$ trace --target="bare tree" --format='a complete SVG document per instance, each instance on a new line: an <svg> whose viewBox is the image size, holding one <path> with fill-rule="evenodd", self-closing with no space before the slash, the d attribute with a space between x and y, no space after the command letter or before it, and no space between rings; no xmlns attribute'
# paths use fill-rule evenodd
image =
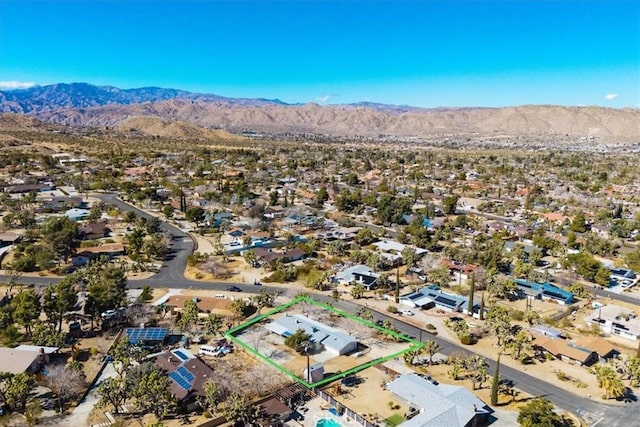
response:
<svg viewBox="0 0 640 427"><path fill-rule="evenodd" d="M84 374L80 368L63 365L54 365L47 367L46 384L56 396L60 413L64 412L64 407L67 402L81 394L85 387L85 378Z"/></svg>
<svg viewBox="0 0 640 427"><path fill-rule="evenodd" d="M225 267L222 263L214 259L210 259L202 265L202 270L211 274L215 278L219 278L226 277L230 274L229 269Z"/></svg>

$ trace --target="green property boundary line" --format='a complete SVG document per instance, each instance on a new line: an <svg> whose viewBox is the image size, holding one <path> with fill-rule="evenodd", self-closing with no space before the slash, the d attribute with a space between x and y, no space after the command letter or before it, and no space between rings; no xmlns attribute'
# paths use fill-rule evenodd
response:
<svg viewBox="0 0 640 427"><path fill-rule="evenodd" d="M361 318L304 295L294 298L294 299L229 330L225 335L225 337L236 343L255 356L259 359L267 363L299 383L310 389L318 387L384 362L403 355L408 352L420 349L424 347L424 343L420 342ZM293 306L302 302L306 302L337 314L378 330L397 339L412 344L407 349L382 357L373 360L316 382L310 383L301 378L264 355L239 338L234 335L263 320L288 309Z"/></svg>

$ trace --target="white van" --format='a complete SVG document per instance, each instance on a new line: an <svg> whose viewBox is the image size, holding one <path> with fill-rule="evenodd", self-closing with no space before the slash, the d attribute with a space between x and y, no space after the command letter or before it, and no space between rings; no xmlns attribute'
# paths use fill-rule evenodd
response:
<svg viewBox="0 0 640 427"><path fill-rule="evenodd" d="M199 354L203 355L212 356L218 356L220 352L217 348L210 346L205 345L201 345L199 348Z"/></svg>

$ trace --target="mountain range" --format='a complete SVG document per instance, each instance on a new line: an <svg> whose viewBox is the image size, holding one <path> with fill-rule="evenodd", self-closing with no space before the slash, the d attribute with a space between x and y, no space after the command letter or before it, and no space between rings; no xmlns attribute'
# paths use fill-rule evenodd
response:
<svg viewBox="0 0 640 427"><path fill-rule="evenodd" d="M364 102L360 103L322 106L317 104L288 104L276 99L229 98L211 94L193 93L181 90L150 87L135 89L121 89L111 86L97 86L85 83L61 83L10 91L0 91L0 113L16 113L51 123L79 126L108 126L154 132L146 128L151 124L153 129L175 129L169 123L179 122L182 136L189 137L192 126L210 129L222 129L234 132L255 132L273 134L319 134L338 137L371 137L428 138L461 135L477 137L532 136L558 135L573 137L594 136L606 141L640 141L640 109L615 109L599 107L572 107L545 105L533 105L498 108L441 108L431 109Z"/></svg>

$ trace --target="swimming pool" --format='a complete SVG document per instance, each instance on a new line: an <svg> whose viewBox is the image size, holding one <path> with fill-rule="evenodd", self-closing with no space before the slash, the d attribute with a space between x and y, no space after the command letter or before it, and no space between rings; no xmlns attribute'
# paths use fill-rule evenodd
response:
<svg viewBox="0 0 640 427"><path fill-rule="evenodd" d="M330 419L324 418L317 421L315 427L341 427L341 424L336 421L332 419Z"/></svg>

